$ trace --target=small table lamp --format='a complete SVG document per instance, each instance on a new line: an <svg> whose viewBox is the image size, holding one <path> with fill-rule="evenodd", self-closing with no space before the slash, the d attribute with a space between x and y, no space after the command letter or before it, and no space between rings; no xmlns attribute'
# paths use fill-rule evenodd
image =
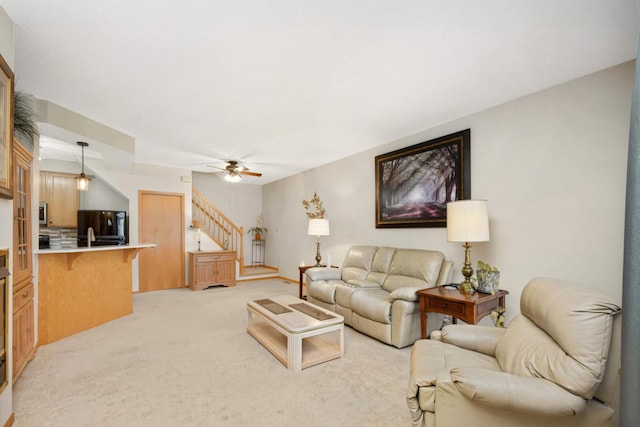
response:
<svg viewBox="0 0 640 427"><path fill-rule="evenodd" d="M465 261L462 269L462 273L465 279L461 284L463 291L470 292L472 288L470 278L474 272L470 261L470 242L484 242L490 240L488 219L487 200L461 200L447 203L447 241L454 242L464 242L463 246L465 249Z"/></svg>
<svg viewBox="0 0 640 427"><path fill-rule="evenodd" d="M326 236L330 235L330 228L328 219L313 218L309 220L308 229L308 235L315 235L317 240L316 239L317 253L315 258L316 260L316 267L320 265L321 258L320 251L320 236Z"/></svg>

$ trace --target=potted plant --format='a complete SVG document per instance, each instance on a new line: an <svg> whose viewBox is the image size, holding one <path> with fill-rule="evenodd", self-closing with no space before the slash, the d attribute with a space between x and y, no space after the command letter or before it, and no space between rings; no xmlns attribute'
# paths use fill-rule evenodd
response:
<svg viewBox="0 0 640 427"><path fill-rule="evenodd" d="M267 228L263 226L263 214L261 213L258 217L257 219L256 226L255 226L251 228L247 231L248 235L250 233L254 235L254 239L257 240L261 240L263 234L267 232L268 230Z"/></svg>
<svg viewBox="0 0 640 427"><path fill-rule="evenodd" d="M256 226L251 228L250 228L247 233L252 233L254 236L255 240L261 240L263 234L265 233L269 230L265 227Z"/></svg>
<svg viewBox="0 0 640 427"><path fill-rule="evenodd" d="M497 291L499 286L500 272L498 268L490 266L482 261L478 261L478 264L476 272L477 286L477 291L482 293L495 294Z"/></svg>
<svg viewBox="0 0 640 427"><path fill-rule="evenodd" d="M14 136L28 151L33 152L34 141L39 137L39 130L33 102L33 97L17 90L14 94Z"/></svg>

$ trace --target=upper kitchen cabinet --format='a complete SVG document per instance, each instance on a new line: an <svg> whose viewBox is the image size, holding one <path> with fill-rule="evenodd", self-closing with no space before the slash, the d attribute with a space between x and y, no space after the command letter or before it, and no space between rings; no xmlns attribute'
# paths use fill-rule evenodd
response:
<svg viewBox="0 0 640 427"><path fill-rule="evenodd" d="M79 203L79 198L76 180L77 175L57 172L40 171L40 202L47 202L47 226L52 227L77 228L77 214Z"/></svg>

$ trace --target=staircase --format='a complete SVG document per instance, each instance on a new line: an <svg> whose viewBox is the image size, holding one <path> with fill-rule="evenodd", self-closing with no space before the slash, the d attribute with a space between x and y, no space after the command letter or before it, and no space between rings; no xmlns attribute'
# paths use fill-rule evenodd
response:
<svg viewBox="0 0 640 427"><path fill-rule="evenodd" d="M232 250L236 252L236 260L239 266L239 276L258 275L274 275L278 273L278 270L271 267L244 267L244 250L243 241L244 229L235 224L196 189L192 187L192 207L193 225L200 229L220 247L228 250Z"/></svg>

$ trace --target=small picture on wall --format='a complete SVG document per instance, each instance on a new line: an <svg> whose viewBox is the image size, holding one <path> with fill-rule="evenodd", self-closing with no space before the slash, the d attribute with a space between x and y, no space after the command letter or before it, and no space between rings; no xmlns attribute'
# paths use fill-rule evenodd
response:
<svg viewBox="0 0 640 427"><path fill-rule="evenodd" d="M446 202L471 198L470 177L470 128L462 131L384 154L375 157L376 187L376 228L407 227L446 227Z"/></svg>

